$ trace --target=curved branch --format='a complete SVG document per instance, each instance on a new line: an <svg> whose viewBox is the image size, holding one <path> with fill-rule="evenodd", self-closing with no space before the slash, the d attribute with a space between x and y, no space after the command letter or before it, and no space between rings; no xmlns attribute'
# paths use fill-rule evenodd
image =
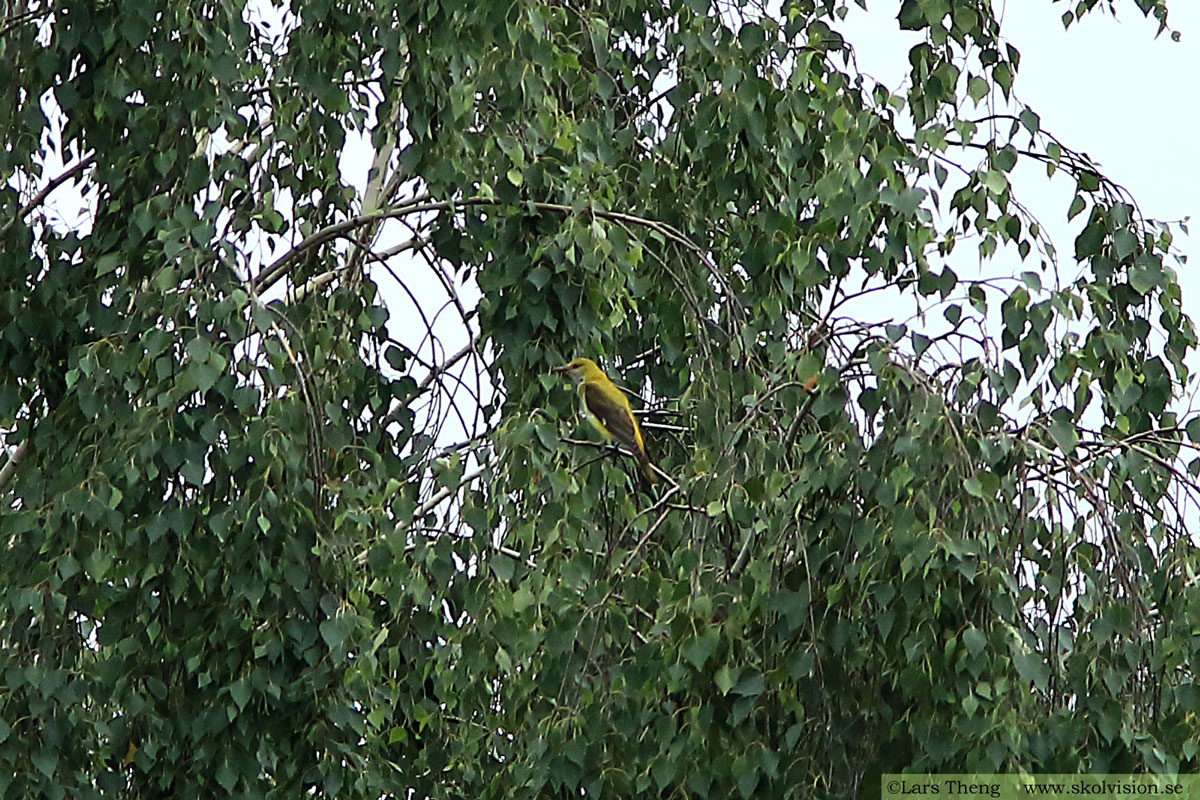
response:
<svg viewBox="0 0 1200 800"><path fill-rule="evenodd" d="M18 219L22 219L44 202L47 196L64 183L76 177L78 173L94 164L97 153L93 152L51 180L35 194L33 198L20 209L14 219L9 221L9 227Z"/></svg>
<svg viewBox="0 0 1200 800"><path fill-rule="evenodd" d="M384 219L397 218L432 211L450 211L470 207L498 207L506 204L494 199L476 197L457 201L450 200L426 202L424 195L396 206L358 215L326 227L310 235L251 280L251 287L258 292L264 291L281 278L296 259L306 251L345 235L361 226L372 224ZM567 216L585 213L604 220L635 225L654 231L695 254L743 314L744 309L736 297L729 282L704 250L679 230L667 223L629 213L594 209L581 210L565 204L529 201L519 205L532 210Z"/></svg>
<svg viewBox="0 0 1200 800"><path fill-rule="evenodd" d="M2 489L11 479L18 465L28 450L28 439L21 442L14 450L10 452L7 460L2 468L0 468L0 489Z"/></svg>
<svg viewBox="0 0 1200 800"><path fill-rule="evenodd" d="M418 519L426 514L442 502L467 485L481 477L487 468L491 466L491 462L486 460L476 467L463 475L455 487L445 486L420 505L413 511L411 519L403 522L397 523L391 534L392 536L403 535L414 523ZM370 546L362 551L356 556L355 561L360 565L366 563L370 549Z"/></svg>

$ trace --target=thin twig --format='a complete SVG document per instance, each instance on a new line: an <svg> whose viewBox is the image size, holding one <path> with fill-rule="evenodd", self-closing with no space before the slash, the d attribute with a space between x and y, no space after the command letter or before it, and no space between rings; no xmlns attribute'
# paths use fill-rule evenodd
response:
<svg viewBox="0 0 1200 800"><path fill-rule="evenodd" d="M425 502L420 505L414 510L410 519L396 524L391 536L401 536L411 528L416 520L422 517L438 505L468 484L479 478L490 465L491 461L485 461L473 469L465 473L455 487L446 486L437 491ZM360 565L366 563L370 547L357 554L355 561Z"/></svg>

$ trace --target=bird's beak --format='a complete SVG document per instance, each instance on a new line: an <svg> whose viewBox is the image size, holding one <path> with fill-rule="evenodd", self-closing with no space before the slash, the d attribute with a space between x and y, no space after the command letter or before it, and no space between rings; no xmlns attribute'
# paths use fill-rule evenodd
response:
<svg viewBox="0 0 1200 800"><path fill-rule="evenodd" d="M556 367L552 368L549 372L556 374L562 374L566 373L570 371L570 365L569 364Z"/></svg>

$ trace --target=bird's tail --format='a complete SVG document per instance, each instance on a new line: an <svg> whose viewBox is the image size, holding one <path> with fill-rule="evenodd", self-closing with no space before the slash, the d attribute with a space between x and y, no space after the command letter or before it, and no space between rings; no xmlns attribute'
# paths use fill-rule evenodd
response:
<svg viewBox="0 0 1200 800"><path fill-rule="evenodd" d="M637 449L636 452L637 459L646 478L649 484L654 485L658 483L659 479L654 470L653 465L644 449Z"/></svg>

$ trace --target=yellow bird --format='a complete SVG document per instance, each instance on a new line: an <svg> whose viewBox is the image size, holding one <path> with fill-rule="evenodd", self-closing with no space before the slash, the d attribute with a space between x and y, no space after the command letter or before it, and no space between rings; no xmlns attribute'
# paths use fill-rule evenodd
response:
<svg viewBox="0 0 1200 800"><path fill-rule="evenodd" d="M614 440L632 452L650 484L659 482L648 456L640 429L625 395L590 358L576 358L569 363L551 371L564 374L578 383L582 409L594 425L606 439Z"/></svg>

